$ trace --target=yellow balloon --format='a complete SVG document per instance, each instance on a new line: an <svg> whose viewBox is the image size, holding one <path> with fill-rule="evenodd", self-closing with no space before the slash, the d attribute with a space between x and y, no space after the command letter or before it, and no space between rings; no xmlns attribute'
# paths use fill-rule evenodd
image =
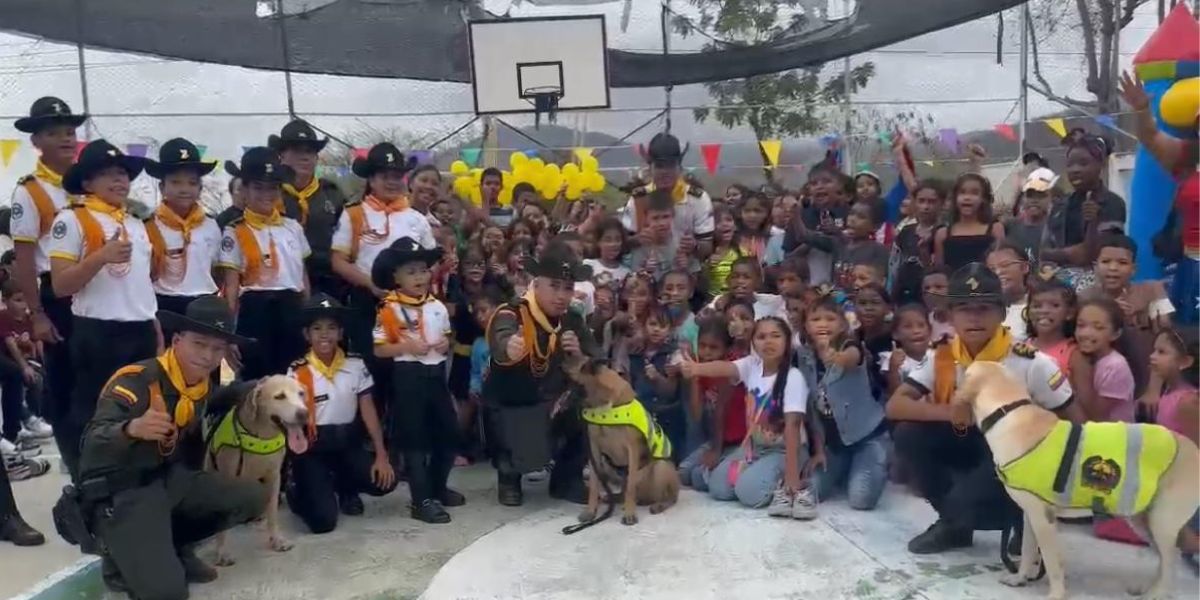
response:
<svg viewBox="0 0 1200 600"><path fill-rule="evenodd" d="M577 201L582 195L582 188L579 186L569 185L566 190L565 194L565 198L570 201Z"/></svg>
<svg viewBox="0 0 1200 600"><path fill-rule="evenodd" d="M528 157L524 153L518 152L513 152L509 158L509 165L515 170L522 165L528 162Z"/></svg>
<svg viewBox="0 0 1200 600"><path fill-rule="evenodd" d="M1200 77L1194 77L1175 82L1164 94L1160 102L1160 113L1165 124L1178 128L1194 130L1200 109Z"/></svg>
<svg viewBox="0 0 1200 600"><path fill-rule="evenodd" d="M559 165L555 164L549 164L545 166L544 172L552 174L556 176L562 174L562 170L560 169Z"/></svg>
<svg viewBox="0 0 1200 600"><path fill-rule="evenodd" d="M534 166L536 170L540 170L546 166L546 164L543 159L539 158L533 158L528 161L528 163Z"/></svg>
<svg viewBox="0 0 1200 600"><path fill-rule="evenodd" d="M452 174L457 175L461 175L465 174L469 171L469 167L464 161L460 160L455 160L451 165L450 170Z"/></svg>
<svg viewBox="0 0 1200 600"><path fill-rule="evenodd" d="M537 188L543 199L552 200L557 197L558 188L554 188L546 185L543 185Z"/></svg>
<svg viewBox="0 0 1200 600"><path fill-rule="evenodd" d="M475 186L470 189L469 196L472 203L476 206L482 206L482 198L481 191L479 187Z"/></svg>
<svg viewBox="0 0 1200 600"><path fill-rule="evenodd" d="M483 169L481 168L471 168L470 171L470 176L477 182L481 180Z"/></svg>
<svg viewBox="0 0 1200 600"><path fill-rule="evenodd" d="M588 174L588 181L586 186L586 190L592 192L600 192L604 190L607 184L607 183L603 175L598 172L593 172Z"/></svg>
<svg viewBox="0 0 1200 600"><path fill-rule="evenodd" d="M568 182L573 177L577 175L581 172L579 166L574 163L568 163L562 167L561 171L564 177L568 178Z"/></svg>
<svg viewBox="0 0 1200 600"><path fill-rule="evenodd" d="M596 172L599 168L599 162L597 158L590 155L588 155L582 158L581 163L582 170L585 172Z"/></svg>
<svg viewBox="0 0 1200 600"><path fill-rule="evenodd" d="M497 199L500 206L506 207L511 205L513 199L512 192L511 188L506 187L501 190Z"/></svg>

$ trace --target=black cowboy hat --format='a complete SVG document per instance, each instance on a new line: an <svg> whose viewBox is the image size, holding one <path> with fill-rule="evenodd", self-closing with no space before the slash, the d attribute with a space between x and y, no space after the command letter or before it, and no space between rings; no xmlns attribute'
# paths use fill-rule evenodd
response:
<svg viewBox="0 0 1200 600"><path fill-rule="evenodd" d="M253 147L246 150L241 159L240 166L232 161L225 161L225 171L230 175L240 179L244 182L257 181L280 183L291 183L294 179L295 172L288 166L281 163L278 152L266 147Z"/></svg>
<svg viewBox="0 0 1200 600"><path fill-rule="evenodd" d="M679 140L674 136L665 132L660 132L653 137L647 145L646 154L647 163L656 164L677 164L681 162L689 147L681 147Z"/></svg>
<svg viewBox="0 0 1200 600"><path fill-rule="evenodd" d="M31 105L28 117L17 119L14 124L16 129L25 133L34 134L47 127L60 124L67 124L75 128L83 124L89 117L85 114L73 114L69 106L59 98L46 96L38 99Z"/></svg>
<svg viewBox="0 0 1200 600"><path fill-rule="evenodd" d="M295 119L286 124L281 130L280 135L270 135L268 139L268 147L281 153L285 148L296 146L306 146L319 153L328 144L328 138L319 138L312 126L302 119Z"/></svg>
<svg viewBox="0 0 1200 600"><path fill-rule="evenodd" d="M197 298L188 303L184 315L164 310L158 311L157 317L164 329L179 332L191 331L208 336L216 337L235 344L248 344L256 341L254 339L238 335L235 328L235 317L224 300L213 294Z"/></svg>
<svg viewBox="0 0 1200 600"><path fill-rule="evenodd" d="M589 281L593 275L591 267L584 265L571 248L562 242L552 242L546 246L539 258L528 257L525 261L525 271L533 276L574 282Z"/></svg>
<svg viewBox="0 0 1200 600"><path fill-rule="evenodd" d="M99 171L112 166L118 166L124 169L131 180L137 177L143 170L147 162L145 158L126 155L118 148L105 140L101 139L88 143L80 153L76 163L67 170L63 177L63 189L70 194L80 195L88 193L83 189L83 182Z"/></svg>
<svg viewBox="0 0 1200 600"><path fill-rule="evenodd" d="M953 272L949 279L948 292L941 297L948 299L951 304L958 304L970 302L989 303L1004 307L1005 303L1002 293L1002 286L998 276L981 263L972 262Z"/></svg>
<svg viewBox="0 0 1200 600"><path fill-rule="evenodd" d="M415 239L406 236L398 239L389 247L381 251L372 265L371 274L372 283L379 289L390 290L396 288L395 275L396 269L409 262L423 262L427 265L433 265L442 258L442 252L436 248L424 248Z"/></svg>
<svg viewBox="0 0 1200 600"><path fill-rule="evenodd" d="M301 322L305 328L323 317L332 319L340 325L344 325L352 312L331 296L322 292L318 292L309 297L304 303L300 313Z"/></svg>
<svg viewBox="0 0 1200 600"><path fill-rule="evenodd" d="M147 159L145 169L148 175L156 179L162 179L167 175L173 172L183 170L190 170L196 172L201 177L208 174L216 168L216 161L203 161L198 148L188 140L181 138L174 138L164 143L160 148L158 161Z"/></svg>
<svg viewBox="0 0 1200 600"><path fill-rule="evenodd" d="M394 144L383 142L372 147L365 158L357 158L353 161L352 170L355 175L365 179L382 170L395 170L403 173L412 170L417 164L416 156L405 158L404 154L399 151Z"/></svg>

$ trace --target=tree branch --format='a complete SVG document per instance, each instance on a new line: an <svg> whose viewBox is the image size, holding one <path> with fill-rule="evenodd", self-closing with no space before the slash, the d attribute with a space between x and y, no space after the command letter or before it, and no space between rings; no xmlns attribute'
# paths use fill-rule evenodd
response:
<svg viewBox="0 0 1200 600"><path fill-rule="evenodd" d="M1088 5L1086 0L1076 0L1076 4L1081 21L1082 32L1087 70L1087 89L1095 94L1100 87L1098 76L1098 69L1096 53L1095 30Z"/></svg>

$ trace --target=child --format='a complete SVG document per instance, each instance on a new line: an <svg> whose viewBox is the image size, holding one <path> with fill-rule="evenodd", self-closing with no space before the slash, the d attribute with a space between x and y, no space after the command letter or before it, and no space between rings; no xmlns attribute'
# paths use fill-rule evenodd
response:
<svg viewBox="0 0 1200 600"><path fill-rule="evenodd" d="M452 395L459 405L468 401L471 363L470 350L474 342L484 334L484 328L476 322L471 309L471 300L481 294L487 285L500 285L496 277L487 271L482 248L477 244L471 244L464 251L459 262L457 272L449 276L445 301L451 317L451 328L454 332L453 354L449 382Z"/></svg>
<svg viewBox="0 0 1200 600"><path fill-rule="evenodd" d="M479 242L484 252L485 258L491 266L490 268L495 269L497 264L503 269L504 261L497 261L492 259L499 254L503 254L503 250L506 242L504 232L501 228L491 224L486 224L479 233ZM493 272L497 275L503 275L503 272Z"/></svg>
<svg viewBox="0 0 1200 600"><path fill-rule="evenodd" d="M800 210L785 233L782 249L789 253L798 251L808 259L812 285L818 285L831 281L832 256L830 252L814 245L811 240L817 236L839 236L846 224L846 217L849 210L849 199L853 193L853 182L834 165L828 161L824 161L810 169L807 187L811 196L811 203ZM830 243L818 242L824 247L829 247Z"/></svg>
<svg viewBox="0 0 1200 600"><path fill-rule="evenodd" d="M672 334L681 347L685 347L690 351L695 351L696 338L698 334L698 328L689 304L693 292L691 275L685 271L676 269L668 272L660 282L659 303L666 308L672 320L673 326Z"/></svg>
<svg viewBox="0 0 1200 600"><path fill-rule="evenodd" d="M931 346L954 336L954 330L949 321L949 315L944 296L948 293L949 271L943 266L934 265L927 269L922 279L922 295L923 303L928 307L932 333Z"/></svg>
<svg viewBox="0 0 1200 600"><path fill-rule="evenodd" d="M1106 187L1102 175L1113 147L1110 141L1075 129L1062 141L1066 147L1066 175L1073 189L1071 195L1053 207L1049 220L1063 247L1044 250L1040 258L1066 266L1060 274L1079 291L1090 287L1094 278L1091 268L1094 257L1093 244L1106 233L1118 233L1124 228L1126 220L1126 202Z"/></svg>
<svg viewBox="0 0 1200 600"><path fill-rule="evenodd" d="M1074 338L1076 327L1075 322L1077 313L1076 296L1073 289L1051 273L1045 278L1036 278L1030 289L1025 330L1029 332L1029 341L1042 352L1053 358L1061 371L1067 376L1076 399L1083 406L1094 406L1093 365L1084 353L1079 351Z"/></svg>
<svg viewBox="0 0 1200 600"><path fill-rule="evenodd" d="M759 259L760 263L767 265L778 264L782 259L782 237L777 238L771 234L770 214L771 210L770 202L764 194L756 193L744 199L739 214L739 227L737 233L737 244L744 255L753 256Z"/></svg>
<svg viewBox="0 0 1200 600"><path fill-rule="evenodd" d="M1007 305L1006 315L1003 325L1008 328L1014 340L1023 342L1028 336L1024 316L1027 305L1027 296L1026 281L1030 272L1030 265L1028 257L1022 248L1004 240L998 243L987 253L986 264L989 270L996 274L1001 283L1004 299Z"/></svg>
<svg viewBox="0 0 1200 600"><path fill-rule="evenodd" d="M389 430L397 435L392 447L403 453L412 497L411 516L426 523L439 524L451 522L445 507L461 506L466 500L446 485L458 445L458 422L446 382L446 361L450 346L451 329L448 311L441 302L429 295L430 267L441 258L441 250L421 248L415 240L405 236L380 253L372 267L373 285L389 291L378 313L374 335L376 357L393 359L393 397L387 400Z"/></svg>
<svg viewBox="0 0 1200 600"><path fill-rule="evenodd" d="M701 377L721 378L744 385L747 390L745 413L748 433L741 447L719 463L709 479L709 493L714 499L727 501L736 499L746 506L757 508L769 505L768 514L801 519L816 518L816 501L811 487L802 487L801 467L803 462L804 422L809 393L804 377L792 364L791 332L784 319L768 317L755 322L753 333L753 354L734 361L695 362L685 359L680 368L684 377L690 379Z"/></svg>
<svg viewBox="0 0 1200 600"><path fill-rule="evenodd" d="M681 267L691 273L697 273L700 269L700 265L696 258L685 253L677 253L681 237L674 227L675 203L670 189L650 191L645 212L646 223L643 232L647 241L631 251L627 256L626 265L631 271L646 271L658 282L667 271Z"/></svg>
<svg viewBox="0 0 1200 600"><path fill-rule="evenodd" d="M1095 391L1095 400L1090 408L1085 406L1090 419L1096 421L1116 421L1135 422L1134 381L1128 360L1112 346L1122 334L1122 324L1120 308L1112 299L1098 297L1081 302L1076 321L1075 337L1079 350L1087 356L1094 366L1093 379Z"/></svg>
<svg viewBox="0 0 1200 600"><path fill-rule="evenodd" d="M880 210L867 203L859 202L852 206L847 217L847 226L843 236L834 247L833 266L833 280L845 290L855 289L852 271L856 265L869 265L876 268L881 280L886 273L889 257L889 253L886 247L873 238L881 218Z"/></svg>
<svg viewBox="0 0 1200 600"><path fill-rule="evenodd" d="M523 219L519 219L513 221L508 227L506 238L512 243L535 240L536 231L539 229L529 221Z"/></svg>
<svg viewBox="0 0 1200 600"><path fill-rule="evenodd" d="M782 242L782 238L795 213L795 211L800 202L796 192L791 190L784 190L780 196L774 200L771 213L771 219L772 225L771 230L772 236L780 236L780 245Z"/></svg>
<svg viewBox="0 0 1200 600"><path fill-rule="evenodd" d="M714 229L713 239L714 249L705 266L705 273L711 295L715 298L725 293L728 289L727 282L733 263L744 255L736 240L737 226L731 209L727 206L718 204L713 207Z"/></svg>
<svg viewBox="0 0 1200 600"><path fill-rule="evenodd" d="M804 326L804 316L806 312L807 305L811 303L802 296L790 296L785 296L785 300L789 326L791 327L793 334L792 347L794 351L798 351L803 344L802 333Z"/></svg>
<svg viewBox="0 0 1200 600"><path fill-rule="evenodd" d="M993 192L989 181L977 173L964 173L958 177L953 188L949 225L937 231L934 238L934 262L953 271L973 262L983 262L988 248L998 241L1003 240L1005 234L1003 225L993 219Z"/></svg>
<svg viewBox="0 0 1200 600"><path fill-rule="evenodd" d="M703 492L709 490L710 475L717 465L742 443L746 435L745 400L746 392L742 385L733 385L726 379L706 377L697 377L691 381L689 402L692 414L705 416L707 440L680 464L679 471L683 484ZM703 321L699 328L697 358L700 362L731 361L741 358L733 350L726 320L720 316Z"/></svg>
<svg viewBox="0 0 1200 600"><path fill-rule="evenodd" d="M623 286L620 304L624 306L609 323L604 339L611 340L613 368L627 377L629 373L628 355L632 352L640 351L644 340L643 324L655 302L654 283L647 273L635 273L628 276Z"/></svg>
<svg viewBox="0 0 1200 600"><path fill-rule="evenodd" d="M918 367L923 361L931 359L930 338L932 331L928 318L928 309L921 303L908 303L896 310L893 331L893 337L898 347L890 352L880 354L880 369L887 382L887 389L889 397L899 386L907 375Z"/></svg>
<svg viewBox="0 0 1200 600"><path fill-rule="evenodd" d="M0 399L3 403L0 418L3 422L3 438L14 443L21 439L29 438L33 440L49 438L53 435L53 429L41 418L44 374L42 368L42 343L33 338L31 315L23 293L15 280L9 279L0 284L4 308L0 313L0 337L4 339L5 350L4 357L0 359L3 368L0 374Z"/></svg>
<svg viewBox="0 0 1200 600"><path fill-rule="evenodd" d="M854 296L856 318L859 326L856 331L858 340L867 353L865 359L871 379L873 391L877 392L886 389L887 385L879 367L882 354L892 351L893 343L891 316L892 307L890 297L883 285L876 283L871 283L857 290Z"/></svg>
<svg viewBox="0 0 1200 600"><path fill-rule="evenodd" d="M1058 177L1053 171L1045 167L1036 169L1030 173L1023 184L1020 199L1020 211L1018 217L1005 224L1006 237L1008 241L1024 251L1031 261L1035 263L1039 262L1042 248L1058 246L1048 225L1049 211Z"/></svg>
<svg viewBox="0 0 1200 600"><path fill-rule="evenodd" d="M708 307L720 311L732 300L739 300L751 303L754 307L754 318L770 316L786 319L786 309L782 296L758 292L763 288L761 265L757 259L751 256L744 256L733 262L728 279L728 291L714 300Z"/></svg>
<svg viewBox="0 0 1200 600"><path fill-rule="evenodd" d="M584 264L592 268L593 280L598 287L614 284L619 287L629 274L629 269L623 265L628 245L626 229L618 218L608 218L601 222L597 229L598 235L598 258L585 260Z"/></svg>
<svg viewBox="0 0 1200 600"><path fill-rule="evenodd" d="M665 306L653 306L644 322L644 341L640 350L629 352L629 379L636 396L653 416L670 441L674 453L684 452L685 421L680 398L677 366L671 362L678 350L672 333L673 325L670 313Z"/></svg>
<svg viewBox="0 0 1200 600"><path fill-rule="evenodd" d="M468 402L459 403L459 429L465 433L471 430L475 423L475 418L482 406L482 396L483 382L487 375L487 369L490 362L490 351L486 336L480 335L473 341L470 351L470 364ZM472 297L470 303L470 313L480 331L485 331L494 311L505 302L504 292L496 285L487 285L479 294Z"/></svg>
<svg viewBox="0 0 1200 600"><path fill-rule="evenodd" d="M827 498L840 486L845 485L850 506L857 510L871 510L876 506L887 480L887 424L882 406L873 395L869 365L871 358L861 343L855 340L841 309L833 298L825 297L809 308L805 317L805 346L799 357L800 369L814 395L814 402L819 422L812 443L812 457L807 470L814 480L811 484L814 505L822 498Z"/></svg>
<svg viewBox="0 0 1200 600"><path fill-rule="evenodd" d="M778 294L785 297L800 297L808 287L809 281L808 262L800 257L794 256L786 259L779 265L775 272L775 289Z"/></svg>
<svg viewBox="0 0 1200 600"><path fill-rule="evenodd" d="M925 269L932 264L934 234L937 228L945 197L943 189L939 183L925 179L912 193L912 220L901 226L895 238L892 252L893 272L894 276L892 284L893 296L898 302L904 304L921 301L921 281Z"/></svg>
<svg viewBox="0 0 1200 600"><path fill-rule="evenodd" d="M878 263L868 257L867 262L860 262L856 263L851 267L849 281L849 286L846 291L855 292L869 286L877 286L884 287L886 282L886 277L885 266Z"/></svg>

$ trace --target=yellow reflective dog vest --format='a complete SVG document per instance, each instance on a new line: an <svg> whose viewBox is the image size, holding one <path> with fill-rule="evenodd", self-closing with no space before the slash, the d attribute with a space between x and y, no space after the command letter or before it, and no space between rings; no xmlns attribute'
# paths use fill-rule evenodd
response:
<svg viewBox="0 0 1200 600"><path fill-rule="evenodd" d="M635 399L628 403L620 406L612 406L604 408L583 408L582 413L583 419L589 423L602 426L612 426L625 425L634 427L642 433L647 442L652 458L657 459L667 459L671 457L672 451L671 443L669 439L655 421L653 417L638 400Z"/></svg>
<svg viewBox="0 0 1200 600"><path fill-rule="evenodd" d="M214 431L209 441L209 451L215 454L224 447L235 447L252 454L263 455L273 454L283 449L286 443L284 433L280 432L269 438L263 438L255 437L242 426L235 418L236 408L227 413Z"/></svg>
<svg viewBox="0 0 1200 600"><path fill-rule="evenodd" d="M1031 492L1050 504L1061 507L1084 508L1115 516L1130 516L1143 512L1154 497L1160 480L1175 458L1177 441L1173 434L1163 426L1117 422L1079 425L1060 420L1049 434L1034 448L1021 457L998 468L999 477L1006 486Z"/></svg>

